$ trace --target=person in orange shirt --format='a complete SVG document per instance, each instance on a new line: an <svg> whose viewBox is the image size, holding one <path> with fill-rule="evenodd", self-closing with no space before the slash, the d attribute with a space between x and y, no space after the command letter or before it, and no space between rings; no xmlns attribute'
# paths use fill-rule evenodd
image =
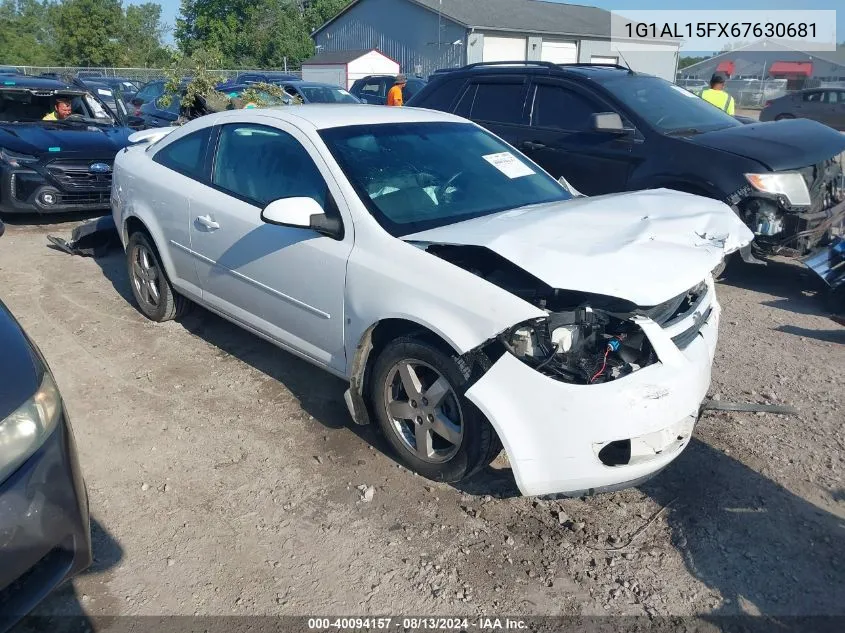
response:
<svg viewBox="0 0 845 633"><path fill-rule="evenodd" d="M404 74L398 74L394 84L389 91L387 96L386 103L387 106L395 106L399 107L403 106L403 89L408 81Z"/></svg>

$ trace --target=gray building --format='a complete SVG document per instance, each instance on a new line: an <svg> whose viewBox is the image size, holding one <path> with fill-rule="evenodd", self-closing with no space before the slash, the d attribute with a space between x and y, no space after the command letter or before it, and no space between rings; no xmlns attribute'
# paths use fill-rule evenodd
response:
<svg viewBox="0 0 845 633"><path fill-rule="evenodd" d="M674 80L678 58L678 43L643 43L634 50L620 54L611 47L611 13L598 8L532 0L356 0L343 11L312 34L320 53L374 48L399 62L403 72L426 77L439 68L459 67L469 63L492 61L538 60L559 63L627 63L635 70Z"/></svg>
<svg viewBox="0 0 845 633"><path fill-rule="evenodd" d="M679 78L709 80L712 75L717 72L727 75L731 80L756 80L775 79L784 80L789 90L822 85L845 83L845 50L809 52L805 52L780 43L765 40L749 46L720 54L685 68L679 72ZM759 50L762 46L766 50ZM748 50L753 46L754 50Z"/></svg>

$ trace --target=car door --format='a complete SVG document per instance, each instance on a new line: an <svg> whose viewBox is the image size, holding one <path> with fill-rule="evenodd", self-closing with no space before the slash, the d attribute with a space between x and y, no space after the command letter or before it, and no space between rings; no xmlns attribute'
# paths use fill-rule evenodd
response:
<svg viewBox="0 0 845 633"><path fill-rule="evenodd" d="M845 91L841 90L826 90L823 99L825 105L824 118L822 122L838 130L845 130Z"/></svg>
<svg viewBox="0 0 845 633"><path fill-rule="evenodd" d="M190 218L190 208L191 200L200 198L207 189L205 177L212 127L205 127L168 143L154 152L149 169L142 178L132 179L138 183L143 182L144 196L150 203L154 216L158 222L163 239L156 243L158 248L167 250L172 261L171 280L179 290L186 287L191 294L199 297L201 290L194 259L191 253Z"/></svg>
<svg viewBox="0 0 845 633"><path fill-rule="evenodd" d="M343 371L346 365L343 332L344 301L346 264L352 247L353 234L349 225L342 239L324 236L314 230L274 225L261 221L261 210L271 201L283 198L310 197L316 199L329 215L336 214L348 225L348 219L336 204L343 204L341 192L314 145L295 127L273 121L273 126L251 123L224 123L218 127L215 153L210 170L210 187L191 202L191 248L195 252L203 299L211 307L276 341L328 367Z"/></svg>
<svg viewBox="0 0 845 633"><path fill-rule="evenodd" d="M525 140L525 135L529 133L526 111L526 100L528 89L528 82L523 76L505 75L503 76L487 76L475 79L466 86L463 93L456 103L454 109L455 114L471 120L488 129L516 147Z"/></svg>
<svg viewBox="0 0 845 633"><path fill-rule="evenodd" d="M825 117L824 108L825 106L823 102L824 92L820 90L804 92L801 98L797 103L795 107L795 113L797 117L820 121Z"/></svg>
<svg viewBox="0 0 845 633"><path fill-rule="evenodd" d="M591 93L571 83L559 80L542 78L534 80L529 99L530 134L517 147L556 178L563 177L582 193L589 195L625 191L630 173L635 165L644 158L643 139L635 130L622 135L593 130L593 114L614 111L613 107ZM633 127L622 118L626 127Z"/></svg>

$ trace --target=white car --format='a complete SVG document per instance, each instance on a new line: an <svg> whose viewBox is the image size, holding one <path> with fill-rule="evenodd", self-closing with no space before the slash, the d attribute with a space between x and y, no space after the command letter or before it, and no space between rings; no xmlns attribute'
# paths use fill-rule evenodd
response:
<svg viewBox="0 0 845 633"><path fill-rule="evenodd" d="M176 317L190 300L350 382L345 401L356 424L376 421L401 462L427 478L455 483L489 464L504 447L520 490L526 495L579 494L625 487L659 472L686 447L710 382L720 312L710 271L754 236L724 203L662 189L592 198L578 197L506 143L475 124L447 114L419 109L308 105L222 113L199 118L182 127L142 132L115 159L112 195L113 215L126 251L132 290L142 313L157 322Z"/></svg>

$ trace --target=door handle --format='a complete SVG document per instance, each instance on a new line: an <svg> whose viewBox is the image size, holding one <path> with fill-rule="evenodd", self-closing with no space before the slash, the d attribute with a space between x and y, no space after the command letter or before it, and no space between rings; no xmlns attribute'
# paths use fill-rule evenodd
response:
<svg viewBox="0 0 845 633"><path fill-rule="evenodd" d="M542 143L531 141L526 141L522 143L522 149L535 150L545 149L547 146Z"/></svg>
<svg viewBox="0 0 845 633"><path fill-rule="evenodd" d="M196 219L197 222L208 229L212 230L216 230L220 228L220 224L215 221L209 216L198 216Z"/></svg>

